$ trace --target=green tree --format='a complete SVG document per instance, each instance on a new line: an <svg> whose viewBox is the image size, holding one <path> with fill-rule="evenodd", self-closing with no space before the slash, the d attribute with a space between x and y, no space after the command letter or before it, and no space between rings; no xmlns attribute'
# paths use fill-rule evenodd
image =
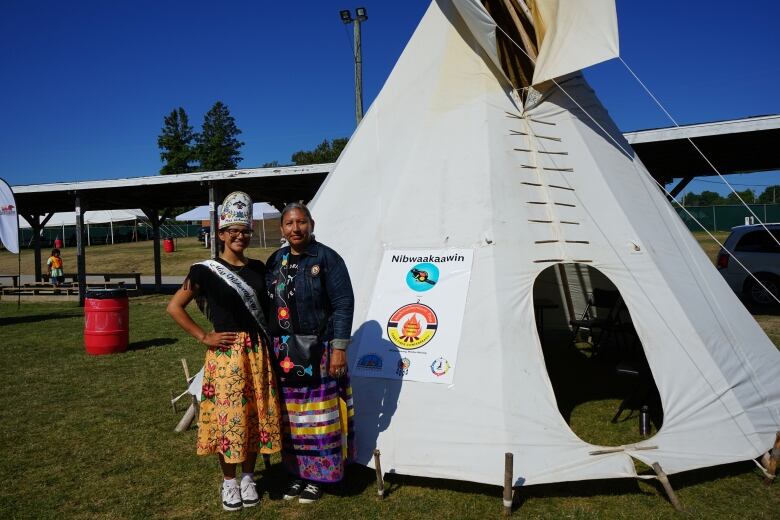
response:
<svg viewBox="0 0 780 520"><path fill-rule="evenodd" d="M716 192L705 190L699 196L699 206L707 206L718 205L723 204L724 200L722 196Z"/></svg>
<svg viewBox="0 0 780 520"><path fill-rule="evenodd" d="M161 151L160 157L164 164L160 170L162 175L185 173L192 171L192 164L195 160L195 154L192 144L194 138L193 129L189 124L187 115L184 108L180 107L164 117L164 125L157 141L158 147Z"/></svg>
<svg viewBox="0 0 780 520"><path fill-rule="evenodd" d="M292 154L291 159L295 165L319 164L335 162L348 142L348 138L338 138L330 142L326 139L312 150L302 150Z"/></svg>
<svg viewBox="0 0 780 520"><path fill-rule="evenodd" d="M767 204L772 204L780 202L780 185L770 185L760 195L757 200L758 203Z"/></svg>
<svg viewBox="0 0 780 520"><path fill-rule="evenodd" d="M706 191L706 190L699 194L690 192L684 195L682 202L683 202L685 206L706 206L719 205L723 203L725 199L722 198L718 193L711 191Z"/></svg>
<svg viewBox="0 0 780 520"><path fill-rule="evenodd" d="M235 138L242 133L236 125L235 120L229 111L228 107L218 100L209 111L205 114L201 132L196 136L197 150L197 155L201 171L207 171L235 169L241 161L240 149L245 144Z"/></svg>
<svg viewBox="0 0 780 520"><path fill-rule="evenodd" d="M738 193L744 203L751 204L755 202L755 195L752 190L748 189L743 190L735 192ZM742 203L734 192L732 192L727 195L726 200L726 204L742 204Z"/></svg>

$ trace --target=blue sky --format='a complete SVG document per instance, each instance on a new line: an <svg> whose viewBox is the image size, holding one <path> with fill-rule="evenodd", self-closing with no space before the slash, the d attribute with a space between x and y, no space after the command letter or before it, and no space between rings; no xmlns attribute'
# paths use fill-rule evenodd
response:
<svg viewBox="0 0 780 520"><path fill-rule="evenodd" d="M80 1L76 2L7 0L0 4L0 175L13 185L49 182L155 175L161 166L156 142L165 114L183 105L197 131L204 114L218 99L227 104L243 132L243 167L254 167L275 159L286 164L293 152L314 147L323 139L350 135L354 128L353 69L350 30L339 21L339 9L366 6L370 18L363 26L364 82L366 108L378 93L428 4L425 0L343 2L306 0L297 3L227 0L219 3L196 0ZM623 57L681 124L780 113L780 34L773 25L780 16L780 4L772 0L754 0L741 5L727 0L617 0ZM588 69L587 75L618 126L624 131L672 125L617 60ZM780 183L780 173L731 176L732 183L761 185ZM689 189L724 191L716 184L694 182Z"/></svg>

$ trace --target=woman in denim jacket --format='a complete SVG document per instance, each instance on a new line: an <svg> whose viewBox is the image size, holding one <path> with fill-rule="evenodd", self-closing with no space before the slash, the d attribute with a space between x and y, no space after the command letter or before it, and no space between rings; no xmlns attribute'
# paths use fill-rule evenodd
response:
<svg viewBox="0 0 780 520"><path fill-rule="evenodd" d="M284 496L285 500L298 499L301 504L317 501L322 493L320 484L340 481L344 475L344 467L353 449L352 396L346 364L346 352L350 339L354 306L354 297L346 264L336 252L315 240L313 234L314 222L308 209L301 203L291 203L281 213L281 231L289 245L278 250L268 259L266 279L272 308L269 314L276 368L281 393L283 428L282 453L283 461L293 478Z"/></svg>

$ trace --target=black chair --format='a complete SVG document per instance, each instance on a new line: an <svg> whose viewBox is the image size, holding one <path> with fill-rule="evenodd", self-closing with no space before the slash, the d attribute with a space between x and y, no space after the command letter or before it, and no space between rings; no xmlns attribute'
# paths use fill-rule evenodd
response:
<svg viewBox="0 0 780 520"><path fill-rule="evenodd" d="M620 313L623 306L622 300L618 291L594 288L593 292L582 315L579 319L574 319L569 322L572 327L572 341L575 342L581 330L586 330L590 338L591 347L595 353L602 341L609 333L611 329L620 323Z"/></svg>
<svg viewBox="0 0 780 520"><path fill-rule="evenodd" d="M610 422L617 423L624 410L638 410L643 406L648 404L649 397L653 388L653 382L650 370L645 359L619 363L615 368L616 374L631 381L631 392L621 402L616 413Z"/></svg>

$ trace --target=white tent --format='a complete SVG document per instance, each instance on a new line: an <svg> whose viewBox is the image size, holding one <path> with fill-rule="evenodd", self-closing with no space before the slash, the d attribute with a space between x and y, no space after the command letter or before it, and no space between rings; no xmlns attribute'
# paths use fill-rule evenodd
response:
<svg viewBox="0 0 780 520"><path fill-rule="evenodd" d="M95 224L104 224L108 223L111 227L110 236L111 243L114 243L114 234L113 223L118 222L136 221L139 219L148 219L141 209L127 209L125 210L101 210L85 211L83 215L83 222L86 227L87 244L91 245L90 225ZM44 228L62 228L62 236L64 240L66 226L76 226L76 212L60 212L54 214L45 224ZM20 219L20 227L24 229L29 229L32 227L26 219Z"/></svg>
<svg viewBox="0 0 780 520"><path fill-rule="evenodd" d="M200 221L207 220L210 218L208 205L197 207L187 212L180 214L174 218L178 221ZM278 210L266 202L253 203L253 218L256 220L263 220L266 215L275 217L279 215ZM218 207L218 212L221 207L220 204Z"/></svg>
<svg viewBox="0 0 780 520"><path fill-rule="evenodd" d="M147 219L142 210L138 209L130 209L128 210L107 210L85 211L83 216L84 224L99 224L117 222L133 221L139 219ZM76 226L76 212L60 212L54 214L46 223L45 227ZM31 227L27 220L22 219L19 226L26 229Z"/></svg>
<svg viewBox="0 0 780 520"><path fill-rule="evenodd" d="M771 448L780 420L780 354L719 275L635 155L577 69L613 56L617 49L614 4L609 1L527 1L536 24L537 55L535 86L518 94L504 68L495 22L477 0L434 0L387 81L312 204L318 238L341 253L348 266L356 296L354 340L350 349L359 462L370 465L372 449L379 447L385 472L502 484L504 452L513 452L515 485L636 476L633 460L660 464L667 473L755 458ZM535 321L533 283L545 268L563 263L592 266L616 285L628 307L660 394L665 417L661 430L647 441L595 455L600 448L577 438L560 414L547 370ZM430 249L473 254L461 321L454 324L458 357L449 360L455 375L449 385L369 376L355 358L367 349L374 354L363 367L374 368L393 362L388 320L376 323L371 313L387 281L379 277L387 251L416 251L423 258ZM409 355L413 363L431 358ZM443 319L436 334L444 334Z"/></svg>

